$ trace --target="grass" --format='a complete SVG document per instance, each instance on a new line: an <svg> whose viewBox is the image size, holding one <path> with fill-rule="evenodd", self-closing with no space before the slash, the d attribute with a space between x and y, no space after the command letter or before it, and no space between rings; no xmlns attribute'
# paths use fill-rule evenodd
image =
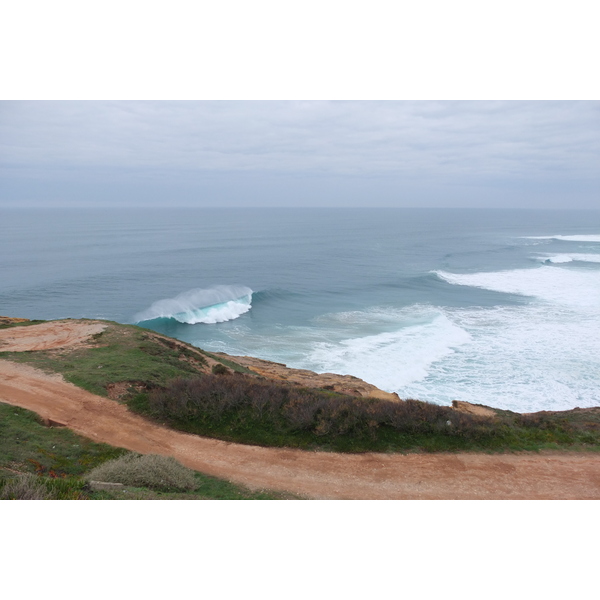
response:
<svg viewBox="0 0 600 600"><path fill-rule="evenodd" d="M13 486L26 476L35 476L38 484L44 487L50 497L56 499L272 499L295 498L289 494L266 491L253 491L217 478L194 472L194 488L187 492L164 492L145 487L126 486L122 491L92 491L85 480L86 474L96 467L127 454L126 450L96 443L74 433L66 428L44 426L36 414L27 410L0 403L0 499L7 486Z"/></svg>
<svg viewBox="0 0 600 600"><path fill-rule="evenodd" d="M120 456L124 450L93 442L74 433L67 428L47 427L43 425L40 418L34 412L0 403L0 468L5 471L30 472L51 477L79 477L89 470L105 461Z"/></svg>

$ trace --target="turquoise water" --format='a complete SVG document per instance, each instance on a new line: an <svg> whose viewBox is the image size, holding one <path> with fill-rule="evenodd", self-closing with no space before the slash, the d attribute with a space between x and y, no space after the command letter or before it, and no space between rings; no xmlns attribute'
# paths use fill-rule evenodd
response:
<svg viewBox="0 0 600 600"><path fill-rule="evenodd" d="M0 210L0 314L32 318L91 317L140 324L210 350L253 355L316 371L353 374L392 392L445 404L457 399L521 411L600 405L600 212L433 209L289 209L65 210Z"/></svg>

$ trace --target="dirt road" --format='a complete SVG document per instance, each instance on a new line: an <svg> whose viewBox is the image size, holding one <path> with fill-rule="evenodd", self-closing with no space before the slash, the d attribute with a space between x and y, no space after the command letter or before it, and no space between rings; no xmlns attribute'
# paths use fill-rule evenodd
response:
<svg viewBox="0 0 600 600"><path fill-rule="evenodd" d="M283 490L313 498L334 499L600 499L600 456L589 454L518 454L496 455L471 454L351 455L256 447L224 442L176 432L150 423L114 401L96 396L62 380L61 376L51 376L29 366L0 360L0 401L32 410L44 417L64 424L78 433L92 439L143 453L154 453L172 456L190 468L259 489Z"/></svg>

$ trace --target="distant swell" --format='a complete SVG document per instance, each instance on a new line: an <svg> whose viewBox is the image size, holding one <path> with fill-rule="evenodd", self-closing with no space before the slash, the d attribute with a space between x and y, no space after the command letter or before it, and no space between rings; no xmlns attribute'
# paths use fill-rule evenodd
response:
<svg viewBox="0 0 600 600"><path fill-rule="evenodd" d="M196 324L200 323L213 324L233 320L250 310L253 292L250 288L243 286L217 286L207 289L195 289L184 292L173 298L156 301L147 309L135 315L134 320L137 323L161 318L172 319L184 324Z"/></svg>

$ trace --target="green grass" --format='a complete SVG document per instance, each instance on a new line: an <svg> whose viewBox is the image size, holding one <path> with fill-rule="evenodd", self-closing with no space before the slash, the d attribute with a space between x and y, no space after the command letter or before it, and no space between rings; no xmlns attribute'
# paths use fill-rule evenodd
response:
<svg viewBox="0 0 600 600"><path fill-rule="evenodd" d="M36 413L20 408L0 403L0 469L22 472L35 472L45 475L70 476L77 477L105 461L120 456L124 450L93 442L74 433L67 428L57 427L45 427Z"/></svg>
<svg viewBox="0 0 600 600"><path fill-rule="evenodd" d="M187 493L158 492L150 489L128 487L118 491L91 491L82 477L95 467L107 461L126 454L126 450L96 443L61 427L45 427L34 412L0 403L0 490L9 479L25 473L37 474L39 479L55 499L265 499L278 499L295 498L289 494L265 491L252 492L248 489L211 476L195 472L196 488Z"/></svg>

